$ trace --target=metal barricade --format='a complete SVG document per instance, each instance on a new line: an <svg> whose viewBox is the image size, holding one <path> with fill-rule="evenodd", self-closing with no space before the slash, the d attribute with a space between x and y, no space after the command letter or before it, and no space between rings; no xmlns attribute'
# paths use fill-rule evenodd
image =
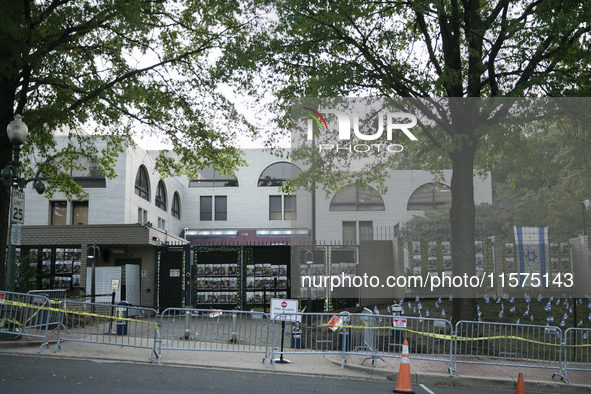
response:
<svg viewBox="0 0 591 394"><path fill-rule="evenodd" d="M259 312L252 312L233 310L216 310L177 308L167 308L161 315L162 325L161 329L162 337L160 352L167 350L201 351L238 352L260 353L264 355L263 361L269 366L268 348L269 336L269 320L266 314Z"/></svg>
<svg viewBox="0 0 591 394"><path fill-rule="evenodd" d="M456 338L455 363L490 364L556 369L559 371L554 374L562 377L562 333L559 327L479 322L461 321L456 324Z"/></svg>
<svg viewBox="0 0 591 394"><path fill-rule="evenodd" d="M53 331L57 330L57 326L61 323L59 311L54 309L59 309L64 307L64 302L67 297L67 289L48 289L46 290L31 290L26 294L37 295L41 295L47 297L50 301L52 310L47 311L48 315L48 328L54 326ZM62 326L64 329L66 328Z"/></svg>
<svg viewBox="0 0 591 394"><path fill-rule="evenodd" d="M349 327L351 331L352 343L345 355L369 355L364 361L371 357L375 366L375 361L386 357L401 358L402 345L405 339L409 342L409 358L443 362L447 363L450 376L457 372L453 363L454 349L453 327L446 319L440 319L383 315L371 315L367 313L351 315L351 322Z"/></svg>
<svg viewBox="0 0 591 394"><path fill-rule="evenodd" d="M49 299L44 296L0 291L0 336L9 339L15 339L20 336L24 336L29 340L33 337L42 338L42 343L38 350L38 354L44 345L49 347L48 340L48 323L50 303Z"/></svg>
<svg viewBox="0 0 591 394"><path fill-rule="evenodd" d="M591 371L591 329L575 328L568 328L564 333L564 339L563 343L564 347L564 358L562 376L563 380L570 385L570 381L567 376L567 370Z"/></svg>
<svg viewBox="0 0 591 394"><path fill-rule="evenodd" d="M151 349L150 363L155 353L160 364L160 355L157 351L161 341L160 328L161 323L155 309L129 306L97 304L71 301L64 301L64 308L60 310L60 320L62 324L58 325L58 340L54 352L56 352L62 342L71 341L121 346L126 347ZM114 325L117 330L112 330ZM128 317L130 314L133 318Z"/></svg>
<svg viewBox="0 0 591 394"><path fill-rule="evenodd" d="M284 354L338 354L342 356L341 367L345 362L345 352L351 340L345 327L348 323L350 313L333 314L295 313L293 314L279 314L275 316L275 320L270 322L272 337L269 345L274 368L276 362L281 361ZM279 359L274 358L278 354L282 355Z"/></svg>

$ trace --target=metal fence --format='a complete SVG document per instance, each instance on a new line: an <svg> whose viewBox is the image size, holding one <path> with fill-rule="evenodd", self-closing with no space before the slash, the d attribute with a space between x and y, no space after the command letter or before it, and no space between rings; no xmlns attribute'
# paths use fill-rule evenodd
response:
<svg viewBox="0 0 591 394"><path fill-rule="evenodd" d="M283 354L339 354L343 356L341 366L344 366L345 358L345 348L342 344L347 343L347 338L343 337L338 331L338 327L334 327L337 321L331 321L335 315L323 313L299 313L295 314L283 314L275 315L275 319L270 321L272 339L270 343L270 356L273 361L273 368L275 364L283 362ZM343 313L338 316L345 321L350 314L348 313ZM275 357L279 354L279 358Z"/></svg>
<svg viewBox="0 0 591 394"><path fill-rule="evenodd" d="M159 348L160 337L160 328L161 323L158 318L158 314L155 309L136 307L124 305L110 305L69 301L64 301L64 308L60 310L60 323L58 327L58 338L55 353L60 346L61 342L70 341L93 343L147 349L151 349L150 362L152 362L154 353L160 362L160 354L155 350Z"/></svg>
<svg viewBox="0 0 591 394"><path fill-rule="evenodd" d="M591 371L591 342L589 339L591 336L591 330L579 328L569 328L565 331L563 344L564 346L563 373L562 377L567 383L571 383L567 376L567 370Z"/></svg>
<svg viewBox="0 0 591 394"><path fill-rule="evenodd" d="M489 364L517 366L554 369L558 371L554 375L563 376L562 352L562 331L558 327L477 322L467 321L461 321L456 324L455 336L455 362L460 363Z"/></svg>
<svg viewBox="0 0 591 394"><path fill-rule="evenodd" d="M160 353L164 350L208 351L260 353L264 355L263 359L269 367L268 353L269 345L269 320L266 314L259 312L231 311L196 309L170 308L162 311L161 322L161 336Z"/></svg>
<svg viewBox="0 0 591 394"><path fill-rule="evenodd" d="M50 302L47 297L40 295L23 294L4 291L0 293L0 337L7 339L14 339L20 336L25 337L29 340L32 337L42 338L43 341L38 350L39 353L44 345L49 346L47 338L48 334L48 310L42 308L50 308Z"/></svg>
<svg viewBox="0 0 591 394"><path fill-rule="evenodd" d="M50 290L30 290L27 294L44 296L48 298L52 308L52 310L45 311L48 315L48 329L52 327L57 331L57 327L61 322L60 317L60 313L57 309L64 308L64 302L67 298L67 290L63 289L52 289Z"/></svg>
<svg viewBox="0 0 591 394"><path fill-rule="evenodd" d="M374 315L368 310L363 314L351 315L348 323L340 327L340 331L350 338L346 350L346 355L356 355L367 356L362 362L371 358L373 366L377 366L377 361L388 357L401 358L402 345L405 339L409 342L410 358L445 362L449 364L448 370L451 376L456 371L453 364L453 352L454 348L453 327L447 320L415 317L401 317L386 315Z"/></svg>
<svg viewBox="0 0 591 394"><path fill-rule="evenodd" d="M297 354L337 354L342 356L341 367L351 355L365 356L364 361L371 359L374 365L388 357L399 357L404 339L408 340L411 359L439 361L449 363L449 374L457 373L457 363L466 363L530 367L551 369L568 384L568 370L591 371L591 329L569 328L563 333L559 327L461 321L453 327L447 320L426 318L377 315L367 309L361 314L304 313L276 315L272 321L266 313L254 312L168 308L159 317L155 309L120 305L95 304L65 300L56 309L46 295L0 292L0 336L7 338L23 337L43 339L38 352L48 343L48 327L56 324L57 338L56 352L62 342L70 341L150 349L150 362L155 354L160 364L162 351L182 350L187 351L245 352L262 354L267 365L285 361L282 355Z"/></svg>

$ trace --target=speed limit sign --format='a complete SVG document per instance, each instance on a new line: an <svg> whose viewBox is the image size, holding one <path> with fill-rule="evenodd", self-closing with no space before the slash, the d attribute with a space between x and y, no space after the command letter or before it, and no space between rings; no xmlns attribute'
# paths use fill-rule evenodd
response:
<svg viewBox="0 0 591 394"><path fill-rule="evenodd" d="M18 191L20 190L13 189L12 196L12 205L10 217L11 219L11 223L24 224L25 197L24 192Z"/></svg>

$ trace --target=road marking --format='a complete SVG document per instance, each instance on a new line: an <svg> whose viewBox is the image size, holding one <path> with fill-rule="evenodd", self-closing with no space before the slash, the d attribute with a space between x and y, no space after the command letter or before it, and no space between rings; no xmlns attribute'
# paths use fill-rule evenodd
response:
<svg viewBox="0 0 591 394"><path fill-rule="evenodd" d="M427 388L427 387L422 384L419 384L419 386L420 386L426 391L428 392L426 393L432 394L436 394L431 390Z"/></svg>

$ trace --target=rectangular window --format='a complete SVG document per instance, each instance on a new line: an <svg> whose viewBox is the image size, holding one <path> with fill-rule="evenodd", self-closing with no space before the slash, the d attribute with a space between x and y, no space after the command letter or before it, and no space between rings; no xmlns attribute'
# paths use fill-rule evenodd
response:
<svg viewBox="0 0 591 394"><path fill-rule="evenodd" d="M225 196L216 196L215 199L215 220L218 221L226 221L227 219L227 197Z"/></svg>
<svg viewBox="0 0 591 394"><path fill-rule="evenodd" d="M166 220L159 217L158 220L158 228L165 230L166 230Z"/></svg>
<svg viewBox="0 0 591 394"><path fill-rule="evenodd" d="M343 243L346 244L356 244L356 222L352 221L343 221L342 223L343 239Z"/></svg>
<svg viewBox="0 0 591 394"><path fill-rule="evenodd" d="M372 241L373 239L373 222L371 221L360 221L359 223L360 241Z"/></svg>
<svg viewBox="0 0 591 394"><path fill-rule="evenodd" d="M200 199L200 220L203 221L212 221L212 197L210 196L201 196Z"/></svg>
<svg viewBox="0 0 591 394"><path fill-rule="evenodd" d="M297 219L296 196L284 196L284 219L287 220L295 220Z"/></svg>
<svg viewBox="0 0 591 394"><path fill-rule="evenodd" d="M67 201L55 201L51 203L51 225L66 225L67 213Z"/></svg>
<svg viewBox="0 0 591 394"><path fill-rule="evenodd" d="M88 223L89 204L88 201L77 201L72 203L72 225L87 225Z"/></svg>
<svg viewBox="0 0 591 394"><path fill-rule="evenodd" d="M270 196L269 199L269 220L281 220L282 218L282 196Z"/></svg>

